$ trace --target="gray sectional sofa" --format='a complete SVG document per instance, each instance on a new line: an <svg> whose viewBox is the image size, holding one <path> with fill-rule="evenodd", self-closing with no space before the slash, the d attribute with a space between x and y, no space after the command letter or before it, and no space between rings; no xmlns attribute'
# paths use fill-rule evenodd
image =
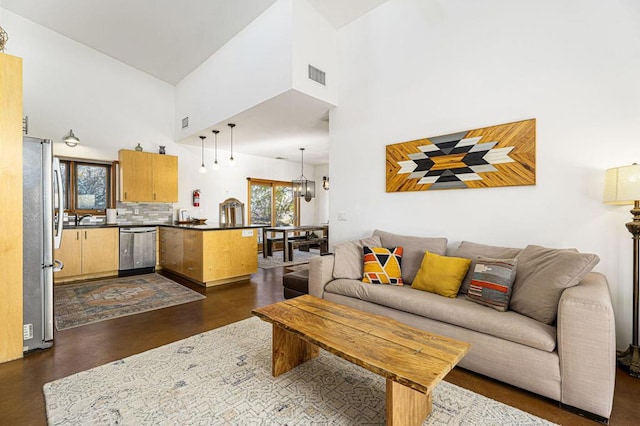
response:
<svg viewBox="0 0 640 426"><path fill-rule="evenodd" d="M615 360L616 350L614 316L607 281L604 275L590 271L597 261L597 256L578 253L574 250L556 250L528 247L524 249L499 247L463 242L455 249L447 250L447 239L404 236L376 230L370 239L335 244L333 254L313 258L310 263L309 293L314 296L394 319L420 329L471 343L471 350L458 365L464 368L556 400L567 409L574 409L606 424L611 413L615 380ZM473 262L457 297L451 298L411 288L410 284L420 267L420 262L426 250L437 254L468 258L474 261L479 257L505 258L513 256L518 260L512 299L517 311L510 306L505 313L466 299L464 294L473 274ZM404 285L399 286L362 283L358 276L362 276L362 245L403 248L402 275ZM545 288L555 286L554 295L547 294Z"/></svg>

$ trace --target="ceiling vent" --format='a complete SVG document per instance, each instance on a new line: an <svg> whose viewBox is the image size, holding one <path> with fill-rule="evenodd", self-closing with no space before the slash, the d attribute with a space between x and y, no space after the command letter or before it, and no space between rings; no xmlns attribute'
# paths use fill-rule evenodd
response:
<svg viewBox="0 0 640 426"><path fill-rule="evenodd" d="M308 65L308 78L321 84L326 86L326 73L316 68L311 65Z"/></svg>
<svg viewBox="0 0 640 426"><path fill-rule="evenodd" d="M189 117L186 117L182 119L182 129L188 128L189 126Z"/></svg>

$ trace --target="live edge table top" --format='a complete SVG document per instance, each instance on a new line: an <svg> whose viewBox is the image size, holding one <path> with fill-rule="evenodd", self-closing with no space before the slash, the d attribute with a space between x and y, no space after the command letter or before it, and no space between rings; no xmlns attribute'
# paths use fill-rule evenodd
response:
<svg viewBox="0 0 640 426"><path fill-rule="evenodd" d="M253 314L274 325L291 333L303 340L399 384L429 396L434 388L469 350L470 344L417 329L383 316L371 314L308 295L305 295L252 310Z"/></svg>

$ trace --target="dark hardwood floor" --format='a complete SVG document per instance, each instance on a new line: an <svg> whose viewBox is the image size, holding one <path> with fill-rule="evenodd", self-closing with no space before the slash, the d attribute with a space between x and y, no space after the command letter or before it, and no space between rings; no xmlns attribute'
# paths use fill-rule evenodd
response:
<svg viewBox="0 0 640 426"><path fill-rule="evenodd" d="M46 383L63 377L237 321L248 318L253 308L282 300L282 268L261 270L248 281L206 289L194 285L184 284L207 296L203 300L154 311L101 322L55 333L55 345L52 349L27 355L24 359L0 364L0 425L46 425L46 417L42 386ZM596 423L559 408L555 402L470 372L457 368L446 377L447 381L557 423L565 425L595 425ZM611 425L640 425L640 379L633 379L619 369L617 373L616 390Z"/></svg>

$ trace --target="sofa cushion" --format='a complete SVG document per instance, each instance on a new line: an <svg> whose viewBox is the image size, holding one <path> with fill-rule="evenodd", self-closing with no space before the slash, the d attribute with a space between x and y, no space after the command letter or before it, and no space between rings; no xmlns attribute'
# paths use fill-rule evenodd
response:
<svg viewBox="0 0 640 426"><path fill-rule="evenodd" d="M553 249L529 244L517 257L518 262L515 282L509 308L522 314L548 324L553 323L556 319L559 300L564 289L577 285L584 276L591 271L599 261L599 257L594 254L580 253L574 250L562 249Z"/></svg>
<svg viewBox="0 0 640 426"><path fill-rule="evenodd" d="M453 298L457 296L460 285L471 263L469 259L456 257L442 256L427 251L424 255L420 268L416 275L412 284L412 288L438 294L442 296Z"/></svg>
<svg viewBox="0 0 640 426"><path fill-rule="evenodd" d="M362 281L366 283L375 284L381 284L402 285L401 269L400 265L402 259L403 247L388 248L363 246L363 252L364 260Z"/></svg>
<svg viewBox="0 0 640 426"><path fill-rule="evenodd" d="M498 259L503 259L514 258L523 250L519 248L512 248L480 244L467 241L462 241L458 247L452 253L453 256L467 258L472 260L472 263L466 276L465 277L459 290L459 294L465 294L468 292L469 288L475 268L475 262L478 257L484 257Z"/></svg>
<svg viewBox="0 0 640 426"><path fill-rule="evenodd" d="M517 259L495 259L478 257L475 265L470 286L467 295L467 299L503 312L507 310L512 291L513 284L516 276Z"/></svg>
<svg viewBox="0 0 640 426"><path fill-rule="evenodd" d="M349 241L339 243L334 246L334 259L333 279L343 278L354 279L360 280L363 276L363 246L382 246L379 236L373 236L368 238L359 240Z"/></svg>
<svg viewBox="0 0 640 426"><path fill-rule="evenodd" d="M404 284L411 284L421 264L424 255L426 251L441 255L445 255L447 244L447 238L421 237L400 235L375 229L372 235L380 238L382 246L387 247L403 247L402 276Z"/></svg>
<svg viewBox="0 0 640 426"><path fill-rule="evenodd" d="M337 294L358 299L458 326L549 352L553 351L556 345L556 328L512 311L502 312L471 302L461 295L456 298L446 298L432 293L416 290L406 286L373 286L354 280L339 279L329 282L325 288L325 292Z"/></svg>

